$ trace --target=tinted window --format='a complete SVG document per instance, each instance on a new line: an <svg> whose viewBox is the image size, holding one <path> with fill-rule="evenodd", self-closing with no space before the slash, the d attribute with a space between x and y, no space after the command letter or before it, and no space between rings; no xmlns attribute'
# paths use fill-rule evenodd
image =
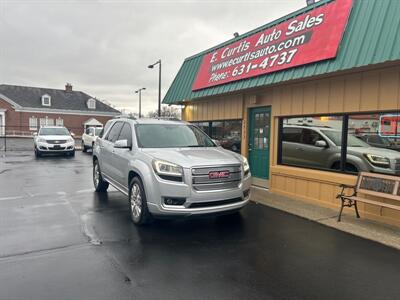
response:
<svg viewBox="0 0 400 300"><path fill-rule="evenodd" d="M319 133L313 130L307 129L303 129L302 134L302 143L304 144L311 145L315 145L316 142L320 140L324 140L320 135Z"/></svg>
<svg viewBox="0 0 400 300"><path fill-rule="evenodd" d="M177 125L141 124L136 126L137 137L138 145L143 148L166 148L189 147L214 147L215 145L213 141L202 131L195 126L189 125Z"/></svg>
<svg viewBox="0 0 400 300"><path fill-rule="evenodd" d="M96 128L95 130L95 134L96 136L100 136L101 133L102 135L103 129L104 128Z"/></svg>
<svg viewBox="0 0 400 300"><path fill-rule="evenodd" d="M342 132L340 131L326 130L322 130L323 133L337 146L341 146L342 142ZM368 144L363 141L363 140L356 138L356 136L349 134L347 138L348 147L368 147Z"/></svg>
<svg viewBox="0 0 400 300"><path fill-rule="evenodd" d="M123 126L123 122L116 122L111 129L108 134L106 138L105 139L109 141L114 143L117 139L121 130L122 126Z"/></svg>
<svg viewBox="0 0 400 300"><path fill-rule="evenodd" d="M287 127L283 129L283 141L290 142L300 143L301 141L301 135L302 129L300 128L293 128Z"/></svg>
<svg viewBox="0 0 400 300"><path fill-rule="evenodd" d="M39 132L39 135L70 135L69 131L65 128L63 127L60 127L56 128L41 128Z"/></svg>
<svg viewBox="0 0 400 300"><path fill-rule="evenodd" d="M127 123L125 123L119 135L118 140L127 140L128 142L128 146L132 146L132 133L131 126Z"/></svg>

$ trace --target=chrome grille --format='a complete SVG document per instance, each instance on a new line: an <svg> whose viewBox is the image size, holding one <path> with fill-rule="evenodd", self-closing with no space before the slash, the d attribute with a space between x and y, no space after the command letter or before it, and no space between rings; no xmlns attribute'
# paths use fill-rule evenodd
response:
<svg viewBox="0 0 400 300"><path fill-rule="evenodd" d="M62 144L66 143L66 140L46 140L46 143L51 144Z"/></svg>
<svg viewBox="0 0 400 300"><path fill-rule="evenodd" d="M207 167L198 167L192 169L192 181L193 189L198 191L213 190L228 189L237 188L241 181L241 165L225 165L227 166ZM210 172L223 172L225 171L229 171L229 177L225 178L210 178L209 175Z"/></svg>

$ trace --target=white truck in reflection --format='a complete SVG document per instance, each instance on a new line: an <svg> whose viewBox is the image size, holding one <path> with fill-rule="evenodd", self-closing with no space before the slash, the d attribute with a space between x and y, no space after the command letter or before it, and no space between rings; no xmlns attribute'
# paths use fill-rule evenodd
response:
<svg viewBox="0 0 400 300"><path fill-rule="evenodd" d="M340 170L342 131L325 126L291 125L285 124L283 128L282 143L282 164L314 168ZM360 139L353 135L349 134L348 139L346 166L346 171L351 172L357 172L364 171L396 175L400 175L400 152L388 149L372 147Z"/></svg>

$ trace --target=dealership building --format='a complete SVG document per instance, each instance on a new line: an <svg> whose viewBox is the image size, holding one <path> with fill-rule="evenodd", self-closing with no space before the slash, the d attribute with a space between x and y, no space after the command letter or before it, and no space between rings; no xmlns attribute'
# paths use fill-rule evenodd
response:
<svg viewBox="0 0 400 300"><path fill-rule="evenodd" d="M337 209L341 206L336 196L340 190L340 184L355 184L358 172L363 171L400 176L400 57L400 0L375 1L353 0L323 0L314 4L190 57L185 60L163 100L164 104L181 105L183 119L198 125L224 147L240 153L248 158L252 172L254 185L267 188L273 193ZM400 212L386 207L358 203L361 216L400 226ZM349 208L346 213L354 214Z"/></svg>

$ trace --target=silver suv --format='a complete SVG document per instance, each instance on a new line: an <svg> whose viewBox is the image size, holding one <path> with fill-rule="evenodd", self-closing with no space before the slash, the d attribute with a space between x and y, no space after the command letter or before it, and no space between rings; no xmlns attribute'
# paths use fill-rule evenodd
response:
<svg viewBox="0 0 400 300"><path fill-rule="evenodd" d="M153 119L135 119L112 119L106 124L103 136L96 140L93 151L93 182L97 192L105 192L110 184L128 197L132 221L138 225L146 223L151 220L152 216L184 216L237 211L248 203L250 196L251 177L248 163L245 157L217 146L206 134L197 127L189 123L184 122Z"/></svg>
<svg viewBox="0 0 400 300"><path fill-rule="evenodd" d="M317 168L330 169L339 169L340 165L342 132L333 128L301 125L284 125L282 141L282 162L286 164ZM389 174L400 175L400 153L395 150L372 147L354 135L349 133L346 162L346 171L355 172L363 171Z"/></svg>

